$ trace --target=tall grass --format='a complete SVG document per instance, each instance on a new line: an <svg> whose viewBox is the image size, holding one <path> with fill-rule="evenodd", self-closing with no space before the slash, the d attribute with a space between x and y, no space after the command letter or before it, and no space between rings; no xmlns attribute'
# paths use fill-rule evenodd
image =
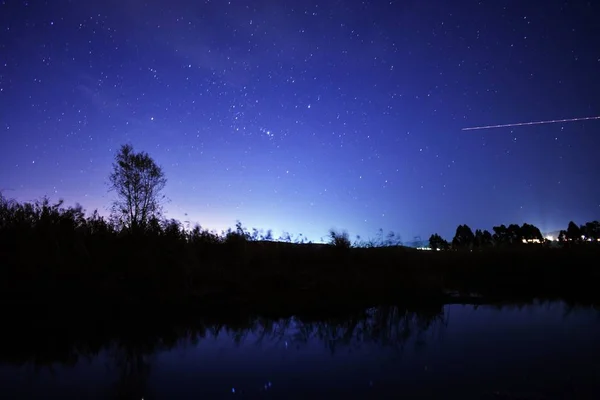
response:
<svg viewBox="0 0 600 400"><path fill-rule="evenodd" d="M415 297L442 296L444 292L475 293L491 296L534 296L539 294L593 296L600 281L600 270L593 261L600 255L600 246L594 242L571 243L562 249L533 245L458 251L423 252L401 246L399 237L391 234L366 242L358 240L353 244L346 232L330 231L329 244L310 244L301 235L293 239L289 234L274 241L271 231L248 230L239 221L235 228L219 233L196 226L187 230L179 221L152 219L139 231L133 234L95 212L87 216L81 206L67 207L61 202L53 203L46 197L37 202L19 203L0 196L0 294L4 299L44 302L59 298L77 302L92 301L207 301L218 305L231 302L269 305L275 301L282 307L301 305L340 304L357 300L372 301L388 297Z"/></svg>

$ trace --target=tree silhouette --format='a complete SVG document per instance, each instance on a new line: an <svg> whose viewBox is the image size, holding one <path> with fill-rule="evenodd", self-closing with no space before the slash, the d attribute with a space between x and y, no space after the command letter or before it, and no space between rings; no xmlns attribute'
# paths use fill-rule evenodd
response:
<svg viewBox="0 0 600 400"><path fill-rule="evenodd" d="M566 233L566 237L568 240L575 241L580 241L581 239L582 234L581 230L574 221L570 221L567 228Z"/></svg>
<svg viewBox="0 0 600 400"><path fill-rule="evenodd" d="M540 230L534 225L525 223L521 226L520 230L521 240L532 241L537 241L535 240L542 242L543 240L543 235L542 235Z"/></svg>
<svg viewBox="0 0 600 400"><path fill-rule="evenodd" d="M539 229L533 225L524 223L522 226L515 224L510 224L508 227L504 225L496 226L493 227L494 234L493 237L493 241L498 245L515 245L522 244L523 240L537 240L542 241L543 237Z"/></svg>
<svg viewBox="0 0 600 400"><path fill-rule="evenodd" d="M110 185L109 190L116 192L117 198L113 203L112 214L121 224L133 231L144 228L151 218L160 215L161 203L165 198L160 194L166 183L166 179L162 170L148 154L144 152L135 153L132 146L128 144L122 146L116 155L112 172L109 177Z"/></svg>
<svg viewBox="0 0 600 400"><path fill-rule="evenodd" d="M493 237L494 242L499 245L503 245L510 244L510 240L509 233L507 227L503 224L499 226L494 226L493 229L494 232Z"/></svg>
<svg viewBox="0 0 600 400"><path fill-rule="evenodd" d="M479 229L478 228L475 232L474 242L474 246L482 248L489 247L493 245L493 238L490 232L486 230L483 231Z"/></svg>
<svg viewBox="0 0 600 400"><path fill-rule="evenodd" d="M466 225L460 225L458 226L454 237L452 241L452 247L459 249L469 248L473 246L475 237L473 232L469 226L465 224Z"/></svg>
<svg viewBox="0 0 600 400"><path fill-rule="evenodd" d="M567 234L566 230L560 230L558 237L558 240L562 242L567 240Z"/></svg>
<svg viewBox="0 0 600 400"><path fill-rule="evenodd" d="M590 239L596 241L600 238L600 222L598 221L590 221L592 222L588 222L580 228L581 232L586 238L586 239Z"/></svg>
<svg viewBox="0 0 600 400"><path fill-rule="evenodd" d="M436 233L435 233L430 236L429 241L429 247L433 249L447 250L449 247L449 243L438 234Z"/></svg>
<svg viewBox="0 0 600 400"><path fill-rule="evenodd" d="M517 244L521 244L523 236L521 231L521 227L517 224L510 224L507 228L507 233L509 244L513 245Z"/></svg>

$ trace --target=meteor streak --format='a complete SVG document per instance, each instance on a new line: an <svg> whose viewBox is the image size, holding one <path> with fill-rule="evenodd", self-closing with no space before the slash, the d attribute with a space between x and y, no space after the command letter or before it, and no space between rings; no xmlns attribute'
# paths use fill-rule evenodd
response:
<svg viewBox="0 0 600 400"><path fill-rule="evenodd" d="M589 120L599 120L600 116L595 116L593 117L586 117L563 119L551 120L526 122L509 124L505 124L484 126L470 127L466 128L462 128L463 131L472 130L490 129L497 128L511 127L532 125L549 124L553 123L570 122Z"/></svg>

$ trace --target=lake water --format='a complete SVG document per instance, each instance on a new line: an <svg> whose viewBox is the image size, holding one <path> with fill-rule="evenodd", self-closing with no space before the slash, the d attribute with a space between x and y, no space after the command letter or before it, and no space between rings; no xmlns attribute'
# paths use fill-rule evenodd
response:
<svg viewBox="0 0 600 400"><path fill-rule="evenodd" d="M513 306L489 306L449 305L414 311L396 307L380 307L333 320L308 320L300 318L276 320L256 319L228 324L204 323L189 329L180 326L167 334L139 333L107 341L77 338L59 341L40 337L37 343L3 346L0 355L0 397L8 399L103 399L118 398L147 399L323 398L340 397L363 398L555 399L600 399L600 311L591 308L571 307L559 302Z"/></svg>

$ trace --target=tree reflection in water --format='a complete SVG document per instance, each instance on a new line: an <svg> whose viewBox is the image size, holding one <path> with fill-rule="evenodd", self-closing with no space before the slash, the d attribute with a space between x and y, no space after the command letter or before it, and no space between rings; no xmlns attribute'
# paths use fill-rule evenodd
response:
<svg viewBox="0 0 600 400"><path fill-rule="evenodd" d="M112 367L116 368L118 372L118 379L114 386L115 399L141 399L147 392L147 387L148 379L150 375L152 359L157 349L141 348L135 344L131 344L128 346L120 344L115 344L108 350L108 354L112 363Z"/></svg>
<svg viewBox="0 0 600 400"><path fill-rule="evenodd" d="M27 326L11 324L12 329L7 332L9 339L0 343L0 362L16 365L28 364L38 367L48 367L54 364L73 366L83 358L90 359L103 352L109 355L114 365L121 367L129 374L136 365L142 370L150 355L176 347L197 345L200 341L225 334L238 344L245 343L250 336L258 343L288 341L301 344L319 340L333 352L337 345L358 345L369 342L384 346L401 346L411 337L429 330L434 324L445 323L443 305L425 308L421 307L413 309L395 306L381 306L330 318L324 317L299 316L277 319L258 316L248 316L229 321L201 317L183 322L154 320L148 323L132 320L125 325L121 322L112 326L108 321L101 324L107 329L97 330L98 322L92 326L81 326L79 321L72 321L73 327L63 321L37 325L35 331Z"/></svg>
<svg viewBox="0 0 600 400"><path fill-rule="evenodd" d="M442 303L425 307L382 306L331 317L299 316L284 318L275 318L247 315L231 320L219 318L201 318L187 319L132 318L125 323L96 322L86 326L81 320L57 323L15 324L6 324L5 339L0 342L0 363L21 366L27 365L36 369L51 369L58 365L69 368L76 368L78 363L98 359L100 355L107 360L109 369L116 375L116 381L110 390L110 396L121 399L132 398L139 399L148 395L148 383L157 354L177 348L195 347L205 340L224 336L237 345L247 344L287 346L323 345L333 356L340 348L357 349L366 344L392 349L401 353L407 343L426 345L430 335L442 334L449 318ZM522 308L523 304L502 305L498 308ZM565 302L567 311L574 306ZM545 305L538 302L536 307Z"/></svg>

